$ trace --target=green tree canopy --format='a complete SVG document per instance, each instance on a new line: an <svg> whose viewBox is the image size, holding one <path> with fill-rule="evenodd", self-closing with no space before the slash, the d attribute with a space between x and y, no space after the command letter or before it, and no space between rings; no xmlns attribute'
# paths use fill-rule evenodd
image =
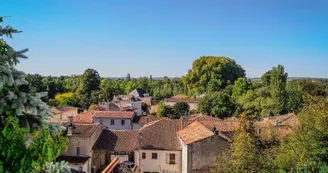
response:
<svg viewBox="0 0 328 173"><path fill-rule="evenodd" d="M183 77L183 81L185 84L190 95L191 94L201 94L204 92L218 91L224 89L228 85L233 84L237 79L241 77L245 77L245 70L238 64L233 60L229 58L223 57L207 56L203 56L193 62L192 68L187 75Z"/></svg>
<svg viewBox="0 0 328 173"><path fill-rule="evenodd" d="M177 102L172 108L174 117L172 118L180 118L182 116L187 116L190 108L189 104L185 102Z"/></svg>

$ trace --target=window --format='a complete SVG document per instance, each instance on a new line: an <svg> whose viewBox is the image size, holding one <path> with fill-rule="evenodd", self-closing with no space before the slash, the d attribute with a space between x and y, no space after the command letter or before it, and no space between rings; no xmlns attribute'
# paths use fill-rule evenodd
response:
<svg viewBox="0 0 328 173"><path fill-rule="evenodd" d="M152 153L152 159L157 159L157 153Z"/></svg>
<svg viewBox="0 0 328 173"><path fill-rule="evenodd" d="M125 124L125 120L121 120L121 125L124 126Z"/></svg>
<svg viewBox="0 0 328 173"><path fill-rule="evenodd" d="M114 125L114 119L111 119L111 125Z"/></svg>
<svg viewBox="0 0 328 173"><path fill-rule="evenodd" d="M169 164L175 164L175 154L171 153L169 155Z"/></svg>
<svg viewBox="0 0 328 173"><path fill-rule="evenodd" d="M99 119L99 122L102 126L103 124L103 119Z"/></svg>
<svg viewBox="0 0 328 173"><path fill-rule="evenodd" d="M146 159L146 153L142 153L142 159Z"/></svg>
<svg viewBox="0 0 328 173"><path fill-rule="evenodd" d="M76 155L80 155L80 147L76 147Z"/></svg>

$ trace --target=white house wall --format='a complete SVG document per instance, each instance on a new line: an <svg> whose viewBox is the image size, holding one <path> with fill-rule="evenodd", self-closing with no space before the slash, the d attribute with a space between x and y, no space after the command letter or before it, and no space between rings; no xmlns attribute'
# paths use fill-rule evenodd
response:
<svg viewBox="0 0 328 173"><path fill-rule="evenodd" d="M131 130L132 128L132 126L131 119L113 119L114 121L114 125L111 125L111 119L107 118L94 118L94 123L100 123L100 119L102 119L103 122L101 124L105 127L106 127L111 130ZM121 124L121 120L125 120L125 125L123 125Z"/></svg>
<svg viewBox="0 0 328 173"><path fill-rule="evenodd" d="M153 150L139 150L138 158L136 159L140 159L135 163L141 163L137 165L139 165L141 169L141 172L157 172L161 173L170 172L181 173L181 151L173 151ZM169 164L168 159L169 161L169 154L174 152L175 156L175 164ZM152 153L157 153L157 159L152 159ZM146 153L146 159L142 159L142 153Z"/></svg>

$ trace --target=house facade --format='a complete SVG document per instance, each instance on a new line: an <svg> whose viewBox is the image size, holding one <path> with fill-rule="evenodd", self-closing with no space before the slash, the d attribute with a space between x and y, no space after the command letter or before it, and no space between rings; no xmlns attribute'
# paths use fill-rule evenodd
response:
<svg viewBox="0 0 328 173"><path fill-rule="evenodd" d="M183 95L177 95L175 96L174 96L170 98L164 99L164 104L167 106L174 106L176 103L180 102L184 102L188 104L190 108L190 111L195 110L197 110L197 105L199 100L197 99L189 99L187 96Z"/></svg>
<svg viewBox="0 0 328 173"><path fill-rule="evenodd" d="M132 125L132 121L135 115L135 112L130 111L130 112L109 111L96 111L93 115L93 122L96 123L102 124L105 128L115 130L131 130L133 129Z"/></svg>
<svg viewBox="0 0 328 173"><path fill-rule="evenodd" d="M95 171L95 168L93 162L93 147L97 140L103 130L103 127L99 124L72 123L67 126L67 132L66 136L68 137L69 141L68 150L60 155L57 159L57 161L65 161L69 162L69 165L72 169L79 170L81 167L84 172L90 172Z"/></svg>
<svg viewBox="0 0 328 173"><path fill-rule="evenodd" d="M51 121L54 122L59 122L68 121L69 117L76 116L79 112L79 108L70 106L65 106L61 107L52 107L52 112L53 118L51 118Z"/></svg>

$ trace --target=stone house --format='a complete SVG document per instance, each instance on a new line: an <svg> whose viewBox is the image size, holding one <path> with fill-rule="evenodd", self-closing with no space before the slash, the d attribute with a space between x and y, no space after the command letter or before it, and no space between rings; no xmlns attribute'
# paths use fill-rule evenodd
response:
<svg viewBox="0 0 328 173"><path fill-rule="evenodd" d="M135 111L137 116L143 115L142 104L142 102L140 98L136 97L133 95L117 95L119 96L114 96L113 100L111 101L120 107L121 107L123 103L123 105L129 108L134 108L134 112Z"/></svg>
<svg viewBox="0 0 328 173"><path fill-rule="evenodd" d="M69 117L77 115L79 112L79 108L70 106L64 106L62 107L52 107L52 111L53 117L50 121L55 122L61 122L68 121Z"/></svg>
<svg viewBox="0 0 328 173"><path fill-rule="evenodd" d="M197 110L197 105L199 100L197 99L189 99L186 95L180 94L175 96L174 96L170 98L164 99L164 104L167 106L174 106L176 103L180 102L184 102L188 104L190 108L190 111L195 110Z"/></svg>
<svg viewBox="0 0 328 173"><path fill-rule="evenodd" d="M280 135L283 136L289 135L293 130L293 128L297 127L299 124L299 122L296 115L294 113L290 113L285 115L275 116L268 117L263 120L259 122L257 122L257 130L259 134L262 132L271 133L268 131L270 131L272 127L277 130Z"/></svg>
<svg viewBox="0 0 328 173"><path fill-rule="evenodd" d="M103 126L99 124L85 123L70 123L67 127L67 131L66 135L69 139L68 150L60 155L57 159L57 161L65 161L69 162L69 166L73 169L78 170L81 168L86 172L90 172L95 171L95 167L93 163L93 147L97 140L103 130Z"/></svg>
<svg viewBox="0 0 328 173"><path fill-rule="evenodd" d="M120 158L120 162L129 161L134 162L134 152L137 146L137 138L139 134L137 130L110 130L104 129L97 141L93 149L96 157L95 163L96 167L97 168L101 170L107 165L115 158Z"/></svg>

